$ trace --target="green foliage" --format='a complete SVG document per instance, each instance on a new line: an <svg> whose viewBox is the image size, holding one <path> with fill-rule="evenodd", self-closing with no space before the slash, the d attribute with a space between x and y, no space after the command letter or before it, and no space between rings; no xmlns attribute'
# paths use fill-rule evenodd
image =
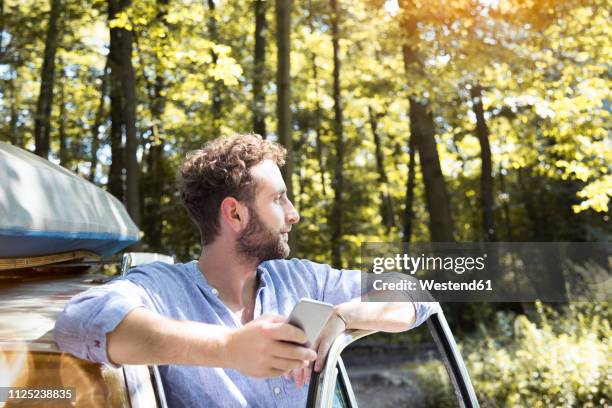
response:
<svg viewBox="0 0 612 408"><path fill-rule="evenodd" d="M361 242L402 240L408 164L410 129L408 95L428 101L436 127L439 154L451 204L457 241L482 240L480 190L481 166L469 88L478 83L483 89L483 102L492 152L495 218L499 240L578 240L609 239L610 198L612 194L612 146L610 142L610 64L611 54L609 2L604 0L524 1L480 2L468 0L400 1L401 9L393 9L393 3L376 0L339 0L342 108L347 149L343 168L345 183L343 261L349 267L358 267ZM161 191L162 243L157 250L174 252L183 260L198 254L198 233L182 209L176 193L175 173L185 154L218 135L252 131L253 35L255 22L252 4L217 0L212 11L208 2L142 0L108 21L106 0L95 0L85 7L78 1L66 0L57 55L51 138L51 160L60 160L60 128L66 139L63 165L87 178L94 149L92 128L95 124L111 26L129 29L136 35L132 56L137 84L137 122L142 185L143 219L156 219L146 212L155 191ZM334 195L331 183L336 157L334 145L332 73L333 69L329 0L293 2L292 16L291 55L295 203L302 216L292 254L329 263L333 220L329 218ZM41 0L3 1L0 52L0 138L33 151L33 131L49 3ZM274 5L267 4L266 59L263 77L269 138L275 139L276 65ZM103 102L95 183L105 188L111 159L109 141L109 92ZM428 221L419 161L417 157L412 241L429 240ZM374 111L387 182L382 184L375 158L375 143L367 112ZM152 168L147 162L152 146L164 145L162 178L148 178ZM405 68L401 48L406 42L415 48L420 63ZM388 229L383 223L383 191L390 197L394 220ZM407 33L399 22L407 16L418 22L413 32ZM220 95L220 113L213 112L213 96ZM162 99L164 108L158 119L153 110ZM60 108L60 88L64 88L63 112Z"/></svg>
<svg viewBox="0 0 612 408"><path fill-rule="evenodd" d="M612 405L612 345L610 341L612 334L611 322L612 312L609 303L574 303L560 313L536 303L536 312L531 320L525 316L499 312L495 323L489 326L481 325L480 332L462 341L462 352L480 403L485 407L555 407L607 407ZM428 406L435 407L454 406L443 397L449 393L437 393L432 391L449 386L448 377L441 366L431 363L420 368L417 372L420 384L427 390Z"/></svg>

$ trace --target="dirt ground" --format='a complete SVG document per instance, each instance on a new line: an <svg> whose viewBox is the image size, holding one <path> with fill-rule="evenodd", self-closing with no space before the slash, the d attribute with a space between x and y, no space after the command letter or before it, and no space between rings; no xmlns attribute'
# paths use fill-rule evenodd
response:
<svg viewBox="0 0 612 408"><path fill-rule="evenodd" d="M374 350L352 349L343 354L344 363L360 408L398 408L411 407L415 408L426 407L425 396L416 379L413 368L423 363L433 360L437 360L442 364L439 355L432 344L431 346L408 350L399 348L388 348L384 350ZM451 396L451 400L455 399Z"/></svg>
<svg viewBox="0 0 612 408"><path fill-rule="evenodd" d="M422 393L416 383L413 375L409 371L398 369L368 368L347 368L353 389L357 399L358 406L362 408L374 407L379 408L420 407L424 406Z"/></svg>

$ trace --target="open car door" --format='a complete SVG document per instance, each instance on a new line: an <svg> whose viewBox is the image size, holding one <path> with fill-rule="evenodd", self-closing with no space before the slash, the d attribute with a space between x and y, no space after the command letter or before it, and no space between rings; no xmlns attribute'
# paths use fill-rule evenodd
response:
<svg viewBox="0 0 612 408"><path fill-rule="evenodd" d="M306 408L357 408L357 401L349 380L347 372L341 357L342 351L350 344L366 336L374 333L373 331L353 330L341 334L334 342L330 348L324 370L320 373L312 372ZM457 406L464 408L480 407L477 398L462 357L444 315L441 310L437 313L432 315L427 322L428 329L441 356L457 401Z"/></svg>

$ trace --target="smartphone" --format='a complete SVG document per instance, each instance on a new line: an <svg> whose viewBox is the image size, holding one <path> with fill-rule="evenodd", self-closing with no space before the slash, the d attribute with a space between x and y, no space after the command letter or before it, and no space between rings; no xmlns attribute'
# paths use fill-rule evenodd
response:
<svg viewBox="0 0 612 408"><path fill-rule="evenodd" d="M331 304L314 300L303 298L293 309L289 317L288 322L304 331L308 340L304 345L309 347L315 343L322 330L329 319L333 312L333 305Z"/></svg>

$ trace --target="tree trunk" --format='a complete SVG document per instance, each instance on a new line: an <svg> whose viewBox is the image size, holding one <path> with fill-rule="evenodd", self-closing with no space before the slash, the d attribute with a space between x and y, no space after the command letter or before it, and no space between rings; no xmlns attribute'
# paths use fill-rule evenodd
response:
<svg viewBox="0 0 612 408"><path fill-rule="evenodd" d="M432 242L454 242L453 225L449 199L444 180L436 145L434 123L432 115L428 110L428 104L410 98L410 109L411 133L417 136L421 171L425 187L426 206L430 217L429 228Z"/></svg>
<svg viewBox="0 0 612 408"><path fill-rule="evenodd" d="M118 28L110 28L110 46L107 63L110 69L110 103L111 125L110 132L111 154L111 161L108 179L108 189L110 193L117 197L120 201L124 202L124 196L123 173L125 165L125 149L123 141L123 132L124 114L123 110L124 100L121 81L121 76L122 62L120 52L121 38L125 31ZM108 6L109 14L109 21L113 19L118 11L117 0L109 0Z"/></svg>
<svg viewBox="0 0 612 408"><path fill-rule="evenodd" d="M325 174L325 166L323 152L323 146L321 138L322 129L321 128L323 113L320 102L318 79L317 54L313 51L310 52L313 70L313 80L315 88L316 97L315 108L315 139L317 159L323 196L327 197ZM312 6L312 1L309 0L308 12L309 10L308 18L310 33L314 35L315 29L312 20L313 15Z"/></svg>
<svg viewBox="0 0 612 408"><path fill-rule="evenodd" d="M287 195L293 202L293 191L292 184L293 164L292 135L291 128L292 116L290 107L291 101L290 60L290 34L291 30L290 26L291 0L276 0L276 20L277 28L276 32L277 48L277 115L278 125L277 132L279 141L287 150L287 154L286 163L283 169L283 175L287 188Z"/></svg>
<svg viewBox="0 0 612 408"><path fill-rule="evenodd" d="M431 241L436 242L454 242L453 221L450 208L450 202L442 172L435 139L435 126L428 102L412 96L408 99L410 103L410 122L411 136L416 138L425 190L426 205L429 215L429 226ZM417 23L414 17L407 16L402 19L401 25L407 40L402 49L405 70L407 74L426 75L416 45L408 42L417 38ZM402 10L410 10L415 6L413 1L400 0L399 5Z"/></svg>
<svg viewBox="0 0 612 408"><path fill-rule="evenodd" d="M66 120L67 122L66 113L65 86L65 76L62 68L60 71L59 86L60 86L59 93L59 121L58 125L59 145L59 152L58 156L59 160L59 164L64 167L68 168L69 155L67 149ZM63 65L63 63L59 65Z"/></svg>
<svg viewBox="0 0 612 408"><path fill-rule="evenodd" d="M21 147L22 143L20 135L18 135L18 96L15 87L15 79L12 73L8 82L8 88L10 92L10 96L11 104L10 109L9 132L10 140L13 145Z"/></svg>
<svg viewBox="0 0 612 408"><path fill-rule="evenodd" d="M162 223L163 219L162 210L162 198L165 184L164 161L165 134L163 126L163 116L166 104L166 99L163 93L165 89L164 73L160 61L156 61L156 72L155 83L153 89L153 99L151 102L151 112L153 120L152 138L149 150L148 161L149 173L151 184L149 203L147 210L148 217L147 228L147 240L151 248L156 251L162 251ZM168 5L168 0L158 0L158 4L159 10L156 18L165 25Z"/></svg>
<svg viewBox="0 0 612 408"><path fill-rule="evenodd" d="M105 98L108 91L108 79L109 61L107 59L102 76L101 75L100 96L98 106L92 127L92 136L91 151L90 164L89 181L95 182L97 163L98 165L98 159L97 155L99 147L99 135L100 129L104 116Z"/></svg>
<svg viewBox="0 0 612 408"><path fill-rule="evenodd" d="M134 73L132 61L133 32L115 26L110 31L111 37L109 57L111 62L112 88L111 106L112 132L115 141L121 140L123 127L125 131L125 140L126 200L128 212L136 224L140 225L139 174L139 165L137 159L137 153L138 143L136 131L136 98ZM126 9L130 4L130 0L109 0L109 20L113 19L117 13ZM118 119L120 123L115 123Z"/></svg>
<svg viewBox="0 0 612 408"><path fill-rule="evenodd" d="M53 98L53 93L55 70L55 58L60 36L59 29L59 19L63 5L61 0L51 0L49 20L47 29L41 74L40 89L37 105L34 127L35 153L44 158L48 158L50 147L50 123Z"/></svg>
<svg viewBox="0 0 612 408"><path fill-rule="evenodd" d="M504 218L506 237L501 241L514 242L514 236L511 222L510 207L507 200L504 200L502 205ZM505 173L506 171L500 163L499 174L499 184L501 192L508 192L505 181Z"/></svg>
<svg viewBox="0 0 612 408"><path fill-rule="evenodd" d="M147 209L148 219L145 231L147 236L147 240L152 250L158 251L162 251L162 198L165 181L164 179L163 164L164 158L163 153L165 142L163 138L157 135L151 145L149 151L148 159L149 175L151 178L151 185L149 205ZM161 132L160 127L155 132Z"/></svg>
<svg viewBox="0 0 612 408"><path fill-rule="evenodd" d="M213 137L219 137L220 133L222 118L222 93L223 85L221 80L214 80L212 94L212 104L211 109L213 120ZM210 13L209 15L207 24L210 38L215 44L219 44L219 38L217 26L216 6L214 0L208 0L208 5ZM218 56L214 49L211 49L212 65L216 65L218 60Z"/></svg>
<svg viewBox="0 0 612 408"><path fill-rule="evenodd" d="M413 204L414 206L414 190L416 174L415 172L417 140L417 135L412 131L409 140L409 159L407 180L406 189L406 197L404 215L403 242L409 243L411 240L414 217Z"/></svg>
<svg viewBox="0 0 612 408"><path fill-rule="evenodd" d="M344 182L343 165L344 157L343 116L340 81L340 68L339 29L339 9L337 0L330 0L332 16L331 15L333 58L334 63L333 72L334 125L334 132L336 137L335 144L336 161L335 161L333 181L334 197L331 216L332 226L331 230L332 260L332 266L338 268L342 268L343 220L343 204Z"/></svg>
<svg viewBox="0 0 612 408"><path fill-rule="evenodd" d="M123 143L122 129L123 117L121 91L121 84L117 74L111 74L120 68L111 61L110 94L110 105L111 122L110 133L111 161L108 178L108 191L116 197L122 202L124 202L124 190L123 181L124 157L125 149ZM109 60L113 52L109 51Z"/></svg>
<svg viewBox="0 0 612 408"><path fill-rule="evenodd" d="M4 12L4 0L0 0L0 61L3 61L5 56L6 52L4 45L4 25L5 21Z"/></svg>
<svg viewBox="0 0 612 408"><path fill-rule="evenodd" d="M386 228L388 234L390 234L392 228L395 224L395 219L392 201L389 191L388 180L384 165L384 160L381 142L377 127L377 119L373 111L371 106L368 106L368 112L371 131L372 132L375 145L375 155L379 182L382 189L380 193L381 201L381 211L383 224Z"/></svg>
<svg viewBox="0 0 612 408"><path fill-rule="evenodd" d="M486 242L493 242L497 241L494 214L493 179L492 170L492 160L489 139L489 130L485 120L482 99L482 88L478 85L474 85L470 91L472 102L473 111L476 117L476 134L480 144L481 170L481 198L483 229L483 237Z"/></svg>
<svg viewBox="0 0 612 408"><path fill-rule="evenodd" d="M255 31L254 35L255 39L254 56L253 91L253 131L266 139L266 129L265 118L266 114L265 107L265 94L264 90L265 76L265 61L266 39L267 24L266 19L266 8L267 4L266 0L254 0L255 24Z"/></svg>

